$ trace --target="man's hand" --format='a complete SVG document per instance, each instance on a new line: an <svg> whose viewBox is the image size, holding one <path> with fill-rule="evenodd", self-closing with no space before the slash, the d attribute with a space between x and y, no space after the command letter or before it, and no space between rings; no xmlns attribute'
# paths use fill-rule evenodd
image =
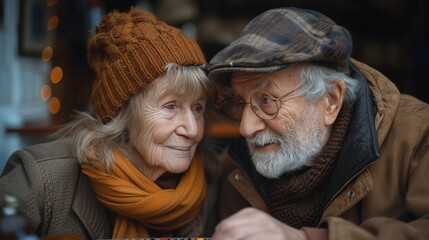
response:
<svg viewBox="0 0 429 240"><path fill-rule="evenodd" d="M251 239L277 239L306 240L307 238L303 231L290 227L274 218L265 212L252 208L246 208L225 219L216 226L215 232L211 239L216 240Z"/></svg>

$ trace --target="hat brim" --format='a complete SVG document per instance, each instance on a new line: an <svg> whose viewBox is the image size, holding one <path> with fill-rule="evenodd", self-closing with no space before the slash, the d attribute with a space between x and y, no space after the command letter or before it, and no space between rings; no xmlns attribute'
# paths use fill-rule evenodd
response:
<svg viewBox="0 0 429 240"><path fill-rule="evenodd" d="M232 66L230 67L221 67L217 68L214 66L212 66L213 71L209 69L208 77L212 80L220 83L231 80L230 79L232 73L237 72L261 73L268 73L273 72L286 67L290 65L288 64L282 64L284 65L279 65L263 67L245 67L241 66L237 67Z"/></svg>

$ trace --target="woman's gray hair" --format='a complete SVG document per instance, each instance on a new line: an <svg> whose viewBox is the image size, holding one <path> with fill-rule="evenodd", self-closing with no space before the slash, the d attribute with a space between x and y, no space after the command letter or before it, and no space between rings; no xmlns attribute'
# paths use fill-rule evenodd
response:
<svg viewBox="0 0 429 240"><path fill-rule="evenodd" d="M133 154L135 154L133 148L130 143L129 128L130 122L142 117L140 106L139 102L146 100L146 96L145 91L151 88L150 84L145 90L138 93L130 99L130 101L124 105L117 115L108 122L103 124L101 120L95 118L88 113L78 112L75 120L69 123L57 132L56 136L71 137L72 141L74 156L82 163L104 168L108 170L112 170L115 164L113 150L118 151L130 160L134 159ZM175 76L168 85L174 90L185 89L185 92L192 88L192 91L186 94L190 95L201 94L210 98L212 94L212 87L203 69L197 66L182 66L175 64L169 64L165 66L166 74L159 78L161 79L167 76ZM159 79L152 81L155 82Z"/></svg>
<svg viewBox="0 0 429 240"><path fill-rule="evenodd" d="M305 96L309 101L314 102L321 100L324 95L333 91L336 82L341 80L345 82L346 87L346 91L345 95L344 102L349 102L351 103L355 101L359 87L358 81L342 72L336 71L332 69L328 68L322 66L309 63L298 63L303 65L301 72L301 80L297 94L298 95Z"/></svg>

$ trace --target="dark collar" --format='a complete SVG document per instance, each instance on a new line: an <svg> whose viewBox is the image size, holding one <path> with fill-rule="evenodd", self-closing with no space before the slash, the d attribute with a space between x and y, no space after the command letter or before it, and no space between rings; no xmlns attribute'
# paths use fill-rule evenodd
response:
<svg viewBox="0 0 429 240"><path fill-rule="evenodd" d="M380 154L376 131L375 128L375 116L373 96L367 81L356 67L352 64L350 64L351 76L359 81L361 87L358 93L356 102L354 103L354 107L352 121L346 138L341 149L337 159L337 163L334 169L329 185L328 191L323 206L327 204L351 178L355 176L371 163L379 158Z"/></svg>

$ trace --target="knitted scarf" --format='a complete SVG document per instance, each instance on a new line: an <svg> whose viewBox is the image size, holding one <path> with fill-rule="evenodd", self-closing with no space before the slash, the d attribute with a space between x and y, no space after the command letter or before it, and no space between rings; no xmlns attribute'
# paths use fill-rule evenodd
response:
<svg viewBox="0 0 429 240"><path fill-rule="evenodd" d="M115 151L114 153L116 164L114 171L110 173L101 168L97 168L84 164L81 166L82 172L90 178L92 186L100 202L117 214L116 215L113 234L112 238L141 238L150 237L147 229L152 229L162 231L172 231L181 227L188 223L196 217L206 193L206 185L204 172L202 163L200 158L196 155L192 161L188 170L184 172L176 189L162 189L155 183L142 174L127 158Z"/></svg>
<svg viewBox="0 0 429 240"><path fill-rule="evenodd" d="M327 143L322 149L320 153L313 161L313 165L291 173L284 174L281 178L268 180L267 185L268 195L266 202L269 211L274 217L287 224L296 228L307 227L313 227L317 225L317 213L321 205L327 191L328 183L335 164L335 159L340 150L348 129L351 120L352 108L351 104L344 104L333 127Z"/></svg>

